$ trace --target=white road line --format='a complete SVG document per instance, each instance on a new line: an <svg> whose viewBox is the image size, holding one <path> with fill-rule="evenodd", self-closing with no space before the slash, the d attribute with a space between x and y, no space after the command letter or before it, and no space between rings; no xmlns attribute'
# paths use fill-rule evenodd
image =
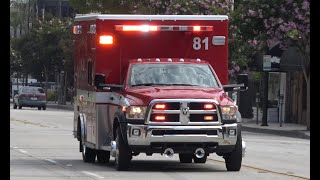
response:
<svg viewBox="0 0 320 180"><path fill-rule="evenodd" d="M87 171L81 171L82 173L95 177L100 179L104 179L104 177L98 175Z"/></svg>
<svg viewBox="0 0 320 180"><path fill-rule="evenodd" d="M14 146L11 148L16 149L19 147Z"/></svg>
<svg viewBox="0 0 320 180"><path fill-rule="evenodd" d="M57 162L53 160L49 159L45 159L45 160L54 164L57 164Z"/></svg>
<svg viewBox="0 0 320 180"><path fill-rule="evenodd" d="M20 149L18 149L19 151L25 154L27 153L27 151Z"/></svg>

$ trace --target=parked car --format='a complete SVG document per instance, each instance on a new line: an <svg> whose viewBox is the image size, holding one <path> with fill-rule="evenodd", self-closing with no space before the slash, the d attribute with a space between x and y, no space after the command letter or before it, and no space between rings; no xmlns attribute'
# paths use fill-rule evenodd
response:
<svg viewBox="0 0 320 180"><path fill-rule="evenodd" d="M13 101L14 106L12 107L17 110L17 106L20 109L22 109L22 107L38 107L38 110L42 110L40 109L46 110L46 105L47 101L45 93L43 89L44 88L39 87L25 86L21 88L20 88L18 92L19 93L15 95Z"/></svg>

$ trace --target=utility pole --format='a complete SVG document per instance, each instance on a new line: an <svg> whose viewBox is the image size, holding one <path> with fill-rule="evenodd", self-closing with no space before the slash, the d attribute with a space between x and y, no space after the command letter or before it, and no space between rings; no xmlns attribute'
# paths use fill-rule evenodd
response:
<svg viewBox="0 0 320 180"><path fill-rule="evenodd" d="M269 77L268 79L269 74L268 72L264 72L264 82L263 89L264 89L263 93L264 97L263 102L263 113L262 122L261 126L268 126L267 122L267 118L268 102L268 81Z"/></svg>

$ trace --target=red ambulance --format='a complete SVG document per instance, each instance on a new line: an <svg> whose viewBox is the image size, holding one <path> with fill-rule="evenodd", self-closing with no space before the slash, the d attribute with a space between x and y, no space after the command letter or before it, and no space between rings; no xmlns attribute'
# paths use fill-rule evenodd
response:
<svg viewBox="0 0 320 180"><path fill-rule="evenodd" d="M105 163L109 162L111 156L115 158L115 166L117 170L128 170L132 157L144 153L150 156L154 153L161 153L168 157L178 154L181 163L205 163L209 154L215 153L225 159L227 171L240 171L242 158L245 153L245 147L241 134L241 116L236 105L232 99L227 96L227 91L243 90L247 88L247 76L242 76L240 84L228 85L228 17L224 15L116 15L86 14L76 16L74 27L74 81L76 93L74 111L74 136L79 142L79 149L85 162L96 162Z"/></svg>

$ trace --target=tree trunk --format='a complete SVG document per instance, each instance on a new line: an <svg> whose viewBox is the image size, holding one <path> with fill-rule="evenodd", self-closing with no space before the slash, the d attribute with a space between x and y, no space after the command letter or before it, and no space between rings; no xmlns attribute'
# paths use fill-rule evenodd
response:
<svg viewBox="0 0 320 180"><path fill-rule="evenodd" d="M306 119L307 125L307 130L310 130L310 74L309 74L307 82L307 121Z"/></svg>
<svg viewBox="0 0 320 180"><path fill-rule="evenodd" d="M26 73L26 86L28 86L28 73Z"/></svg>
<svg viewBox="0 0 320 180"><path fill-rule="evenodd" d="M63 101L65 105L66 103L67 89L67 72L65 72L64 77L64 84L63 93L64 95L63 98L64 96Z"/></svg>
<svg viewBox="0 0 320 180"><path fill-rule="evenodd" d="M45 66L44 68L45 82L45 88L44 86L46 98L48 97L47 94L48 80L48 75L49 77L47 69Z"/></svg>

